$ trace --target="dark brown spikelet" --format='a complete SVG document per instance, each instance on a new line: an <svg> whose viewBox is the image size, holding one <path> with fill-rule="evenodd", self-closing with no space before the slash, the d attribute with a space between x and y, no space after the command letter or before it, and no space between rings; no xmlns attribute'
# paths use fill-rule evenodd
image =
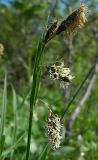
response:
<svg viewBox="0 0 98 160"><path fill-rule="evenodd" d="M65 77L59 76L60 80L66 82L71 83L71 81L66 75Z"/></svg>
<svg viewBox="0 0 98 160"><path fill-rule="evenodd" d="M45 42L46 42L56 35L57 35L64 31L69 35L74 35L74 34L79 28L83 27L86 22L87 22L86 13L88 12L88 8L82 3L81 3L79 8L70 15L64 20L60 23L56 21L56 23L55 21L52 25L48 30L45 37Z"/></svg>
<svg viewBox="0 0 98 160"><path fill-rule="evenodd" d="M57 30L59 26L59 22L57 21L55 21L50 27L46 33L45 39L45 43L55 35Z"/></svg>
<svg viewBox="0 0 98 160"><path fill-rule="evenodd" d="M78 11L77 10L75 11L68 17L67 18L66 20L62 21L56 33L56 34L60 34L61 32L66 31L66 30L69 26L73 25L73 22L75 22L77 14L78 14Z"/></svg>
<svg viewBox="0 0 98 160"><path fill-rule="evenodd" d="M72 14L68 16L66 20L62 21L56 33L56 34L60 34L61 32L65 31L70 34L71 33L72 34L80 28L84 26L84 25L87 21L86 14L88 12L88 8L82 3L81 2L79 9L78 9L72 13Z"/></svg>

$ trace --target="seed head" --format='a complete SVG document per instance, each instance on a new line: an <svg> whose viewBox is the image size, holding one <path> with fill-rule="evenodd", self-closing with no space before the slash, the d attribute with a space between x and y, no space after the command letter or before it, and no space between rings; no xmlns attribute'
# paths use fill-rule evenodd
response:
<svg viewBox="0 0 98 160"><path fill-rule="evenodd" d="M48 118L45 128L46 126L46 134L49 139L51 147L54 149L59 148L61 140L62 136L61 138L60 132L61 134L62 125L60 123L60 119L57 115L56 117L55 115L50 108L48 114Z"/></svg>
<svg viewBox="0 0 98 160"><path fill-rule="evenodd" d="M85 6L85 4L81 3L79 8L71 14L64 20L61 22L57 22L59 21L54 22L48 30L45 37L45 43L56 35L61 33L61 32L65 31L66 35L74 35L78 29L84 26L84 25L87 21L86 14L89 10L88 11L88 7Z"/></svg>
<svg viewBox="0 0 98 160"><path fill-rule="evenodd" d="M67 84L71 83L73 78L74 78L71 74L71 72L69 68L65 68L64 63L61 63L61 65L54 64L48 67L48 71L50 75L50 76L53 80L57 80L64 83L65 84L66 83Z"/></svg>
<svg viewBox="0 0 98 160"><path fill-rule="evenodd" d="M73 34L77 32L76 31L80 28L83 27L86 22L87 22L86 13L88 12L88 8L82 3L81 2L79 9L78 9L72 13L72 14L67 17L67 19L65 19L65 20L61 22L61 24L58 29L57 31L57 35L58 34L62 32L65 31L66 34L71 35L75 35Z"/></svg>

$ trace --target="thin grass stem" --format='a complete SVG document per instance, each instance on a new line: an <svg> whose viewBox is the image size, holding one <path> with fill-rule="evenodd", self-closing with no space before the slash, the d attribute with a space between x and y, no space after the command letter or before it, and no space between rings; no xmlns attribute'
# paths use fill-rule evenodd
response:
<svg viewBox="0 0 98 160"><path fill-rule="evenodd" d="M42 61L43 53L45 46L45 42L44 44L43 37L45 36L42 36L42 38L39 43L38 48L36 55L36 58L34 66L34 70L32 84L30 99L30 108L29 121L28 136L27 145L26 156L26 160L29 160L30 148L31 136L32 124L33 112L33 108L35 104L38 92L39 85L41 73L41 68L42 64L41 66Z"/></svg>

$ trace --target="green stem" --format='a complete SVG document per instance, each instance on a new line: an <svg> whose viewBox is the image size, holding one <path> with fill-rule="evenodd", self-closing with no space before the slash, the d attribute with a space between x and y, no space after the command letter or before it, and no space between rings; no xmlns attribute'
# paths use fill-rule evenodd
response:
<svg viewBox="0 0 98 160"><path fill-rule="evenodd" d="M91 68L86 76L80 85L75 92L75 93L68 104L68 105L64 111L61 118L61 121L63 121L63 119L66 113L75 99L81 89L86 81L94 70L96 65L96 62L92 68Z"/></svg>
<svg viewBox="0 0 98 160"><path fill-rule="evenodd" d="M41 66L42 59L43 51L45 47L45 42L44 44L43 39L41 39L41 41L39 43L38 49L36 54L36 58L34 68L33 78L31 91L30 100L30 108L29 121L28 136L27 146L26 155L26 160L29 160L30 148L31 136L32 124L33 112L33 108L35 104L38 92L39 85L41 73L41 68L42 64Z"/></svg>

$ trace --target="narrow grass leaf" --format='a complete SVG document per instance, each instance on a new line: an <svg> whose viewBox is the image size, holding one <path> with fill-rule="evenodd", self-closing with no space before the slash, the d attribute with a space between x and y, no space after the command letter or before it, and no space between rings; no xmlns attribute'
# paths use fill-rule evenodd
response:
<svg viewBox="0 0 98 160"><path fill-rule="evenodd" d="M38 92L39 85L41 73L41 69L42 65L41 66L43 52L45 47L45 44L43 40L44 35L43 34L42 38L39 43L38 48L36 55L36 58L34 66L34 70L32 84L31 88L30 103L30 108L29 121L28 136L27 147L26 156L26 160L30 159L29 158L30 148L31 134L32 124L33 112L33 108L35 104Z"/></svg>
<svg viewBox="0 0 98 160"><path fill-rule="evenodd" d="M47 155L47 153L49 149L49 143L48 143L42 152L38 159L39 160L45 160Z"/></svg>
<svg viewBox="0 0 98 160"><path fill-rule="evenodd" d="M13 135L12 140L12 144L13 146L16 141L17 129L17 96L14 88L12 85L12 100L13 112L14 124L13 133L12 137ZM13 160L14 158L14 150L11 151L11 156L10 160Z"/></svg>
<svg viewBox="0 0 98 160"><path fill-rule="evenodd" d="M7 101L7 74L5 73L4 85L3 96L2 105L1 118L0 131L0 157L1 155L3 150L4 144L5 135L4 134L4 129L6 117L6 113Z"/></svg>

